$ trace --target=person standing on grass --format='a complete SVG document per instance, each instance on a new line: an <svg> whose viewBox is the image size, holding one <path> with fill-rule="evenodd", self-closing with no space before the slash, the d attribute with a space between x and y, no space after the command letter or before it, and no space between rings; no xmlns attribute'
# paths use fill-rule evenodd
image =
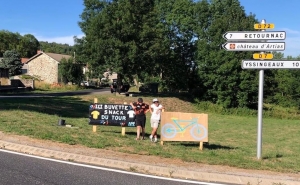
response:
<svg viewBox="0 0 300 185"><path fill-rule="evenodd" d="M130 103L130 104L135 112L135 121L137 129L137 135L136 140L139 140L140 138L140 134L142 130L142 138L144 141L145 137L145 130L146 118L146 114L149 110L149 105L145 103L143 103L143 99L142 98L138 98L138 100L139 101Z"/></svg>
<svg viewBox="0 0 300 185"><path fill-rule="evenodd" d="M154 100L153 98L153 103L150 107L150 111L152 115L151 116L150 123L151 121L152 132L150 136L149 137L152 142L157 142L157 131L160 121L161 117L161 113L164 108L159 102L157 98L155 98Z"/></svg>

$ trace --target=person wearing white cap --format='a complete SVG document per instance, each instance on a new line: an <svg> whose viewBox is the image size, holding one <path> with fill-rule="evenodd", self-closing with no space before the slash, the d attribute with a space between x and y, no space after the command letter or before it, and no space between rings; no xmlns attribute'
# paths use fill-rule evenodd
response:
<svg viewBox="0 0 300 185"><path fill-rule="evenodd" d="M160 122L161 116L161 112L164 108L159 102L157 98L156 98L152 100L153 104L150 106L151 118L150 120L152 129L151 135L149 137L152 142L157 142L157 130Z"/></svg>

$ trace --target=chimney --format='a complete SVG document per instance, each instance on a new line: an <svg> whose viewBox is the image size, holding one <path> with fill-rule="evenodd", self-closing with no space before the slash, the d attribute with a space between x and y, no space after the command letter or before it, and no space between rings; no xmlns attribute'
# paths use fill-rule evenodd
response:
<svg viewBox="0 0 300 185"><path fill-rule="evenodd" d="M37 54L42 53L42 50L37 50Z"/></svg>

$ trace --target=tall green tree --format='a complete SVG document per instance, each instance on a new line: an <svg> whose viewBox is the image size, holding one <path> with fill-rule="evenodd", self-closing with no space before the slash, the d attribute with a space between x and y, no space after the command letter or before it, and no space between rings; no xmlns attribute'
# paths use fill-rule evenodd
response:
<svg viewBox="0 0 300 185"><path fill-rule="evenodd" d="M142 79L144 73L148 73L152 71L154 63L153 56L155 53L151 51L154 47L155 34L154 9L154 0L135 0L129 1L125 0L111 1L107 1L85 0L85 9L81 16L83 21L79 24L85 35L84 41L77 40L85 45L85 55L89 55L89 61L90 67L94 70L102 71L107 70L117 72L119 85L123 79L133 80L134 75Z"/></svg>
<svg viewBox="0 0 300 185"><path fill-rule="evenodd" d="M286 70L280 69L278 70L274 70L275 77L274 81L276 84L276 88L274 89L274 93L272 97L272 103L278 104L278 105L286 107L295 107L300 108L300 80L299 82L300 75L300 71L298 70ZM274 55L274 59L283 59L283 54L281 53L276 53L275 51ZM287 60L299 60L300 58L300 57L292 58L294 57L288 56L287 55ZM277 56L280 55L279 57Z"/></svg>
<svg viewBox="0 0 300 185"><path fill-rule="evenodd" d="M246 15L244 10L238 0L212 0L211 2L205 1L198 2L196 11L199 16L197 21L198 25L197 34L198 35L197 44L196 60L199 67L199 75L202 81L201 86L202 92L201 97L207 100L217 103L226 107L239 107L249 106L257 101L257 83L256 79L257 71L251 71L241 70L241 62L243 59L252 58L252 52L233 52L225 51L221 46L226 42L221 36L228 31L250 31L254 29L253 26L256 21L254 15Z"/></svg>
<svg viewBox="0 0 300 185"><path fill-rule="evenodd" d="M22 37L19 33L15 33L5 30L0 30L0 57L3 57L4 52L10 50L14 50L18 51L18 46L20 41Z"/></svg>
<svg viewBox="0 0 300 185"><path fill-rule="evenodd" d="M64 58L60 61L59 68L59 75L63 83L67 83L70 82L75 83L79 85L83 78L83 72L82 65L75 62L74 59L75 58L69 58L68 60Z"/></svg>
<svg viewBox="0 0 300 185"><path fill-rule="evenodd" d="M158 35L162 35L157 43L161 45L160 53L164 54L160 56L161 60L157 61L161 71L162 83L165 85L166 89L171 89L175 90L193 88L196 77L194 76L196 67L194 60L194 54L196 49L195 40L195 34L194 30L195 24L194 3L190 0L167 0L165 1L157 1L156 6L159 23L157 26L157 30Z"/></svg>
<svg viewBox="0 0 300 185"><path fill-rule="evenodd" d="M13 50L11 51L7 51L3 54L3 58L0 63L0 67L9 69L9 75L11 76L18 75L22 73L22 68L23 64L21 62L20 55L17 51Z"/></svg>
<svg viewBox="0 0 300 185"><path fill-rule="evenodd" d="M37 50L39 49L39 41L31 34L26 34L23 36L18 33L14 33L6 30L0 30L0 57L2 57L5 51L10 50L16 50L20 55L20 57L29 58L35 55Z"/></svg>
<svg viewBox="0 0 300 185"><path fill-rule="evenodd" d="M38 49L40 49L44 52L55 53L62 54L73 55L74 53L74 47L69 45L70 44L62 44L54 42L50 43L46 41L41 41L40 40ZM36 50L35 53L36 55Z"/></svg>
<svg viewBox="0 0 300 185"><path fill-rule="evenodd" d="M40 49L40 44L39 42L33 35L29 34L24 34L20 39L17 49L21 56L21 57L28 58L29 58L35 55L36 54L38 49Z"/></svg>

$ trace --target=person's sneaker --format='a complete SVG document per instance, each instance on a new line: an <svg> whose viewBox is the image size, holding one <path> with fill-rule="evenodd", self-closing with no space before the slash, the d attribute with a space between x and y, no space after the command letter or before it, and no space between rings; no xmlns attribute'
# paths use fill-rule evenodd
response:
<svg viewBox="0 0 300 185"><path fill-rule="evenodd" d="M152 140L153 142L153 136L151 135L149 137L151 142Z"/></svg>
<svg viewBox="0 0 300 185"><path fill-rule="evenodd" d="M154 142L157 142L157 138L154 138Z"/></svg>

